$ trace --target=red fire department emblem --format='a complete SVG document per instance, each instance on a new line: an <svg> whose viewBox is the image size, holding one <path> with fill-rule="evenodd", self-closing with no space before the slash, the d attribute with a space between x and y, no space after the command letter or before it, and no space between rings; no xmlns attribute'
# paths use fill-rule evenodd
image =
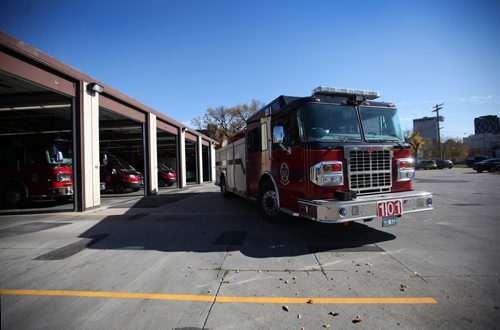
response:
<svg viewBox="0 0 500 330"><path fill-rule="evenodd" d="M284 185L288 185L289 183L289 169L287 163L282 162L280 169L281 183Z"/></svg>

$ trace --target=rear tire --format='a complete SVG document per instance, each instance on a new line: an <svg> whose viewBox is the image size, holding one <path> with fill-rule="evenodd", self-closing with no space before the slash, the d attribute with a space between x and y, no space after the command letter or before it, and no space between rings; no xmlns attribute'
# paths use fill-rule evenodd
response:
<svg viewBox="0 0 500 330"><path fill-rule="evenodd" d="M285 215L280 211L279 206L279 202L278 195L272 183L266 181L263 185L260 190L258 201L260 213L264 220L270 223L282 223L286 221Z"/></svg>
<svg viewBox="0 0 500 330"><path fill-rule="evenodd" d="M224 176L221 176L220 181L220 190L223 197L226 198L230 197L230 193L227 188L227 185L226 180Z"/></svg>

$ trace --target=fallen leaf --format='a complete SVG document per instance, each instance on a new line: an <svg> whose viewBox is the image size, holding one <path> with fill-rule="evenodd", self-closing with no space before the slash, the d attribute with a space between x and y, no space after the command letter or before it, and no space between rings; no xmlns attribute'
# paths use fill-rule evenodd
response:
<svg viewBox="0 0 500 330"><path fill-rule="evenodd" d="M362 316L358 315L357 315L353 321L352 319L352 323L358 323L363 321L363 320Z"/></svg>
<svg viewBox="0 0 500 330"><path fill-rule="evenodd" d="M297 315L297 319L301 319L302 316L299 314Z"/></svg>
<svg viewBox="0 0 500 330"><path fill-rule="evenodd" d="M311 299L310 299L305 303L309 304L313 304L315 302Z"/></svg>
<svg viewBox="0 0 500 330"><path fill-rule="evenodd" d="M296 280L298 278L295 276L291 279Z"/></svg>
<svg viewBox="0 0 500 330"><path fill-rule="evenodd" d="M262 273L262 270L259 270L258 273Z"/></svg>
<svg viewBox="0 0 500 330"><path fill-rule="evenodd" d="M334 317L339 315L339 313L337 312L329 312L329 315L335 316Z"/></svg>
<svg viewBox="0 0 500 330"><path fill-rule="evenodd" d="M330 328L331 325L329 324L324 324L323 327L326 328Z"/></svg>
<svg viewBox="0 0 500 330"><path fill-rule="evenodd" d="M283 283L287 284L289 283L289 282L288 280Z"/></svg>
<svg viewBox="0 0 500 330"><path fill-rule="evenodd" d="M403 284L400 285L400 290L404 292L405 290L409 288L407 285Z"/></svg>
<svg viewBox="0 0 500 330"><path fill-rule="evenodd" d="M212 290L208 289L210 290L207 290L208 293L211 293Z"/></svg>
<svg viewBox="0 0 500 330"><path fill-rule="evenodd" d="M240 272L237 268L236 271L236 273L239 273Z"/></svg>
<svg viewBox="0 0 500 330"><path fill-rule="evenodd" d="M289 312L289 307L285 305L283 305L282 308L284 311Z"/></svg>

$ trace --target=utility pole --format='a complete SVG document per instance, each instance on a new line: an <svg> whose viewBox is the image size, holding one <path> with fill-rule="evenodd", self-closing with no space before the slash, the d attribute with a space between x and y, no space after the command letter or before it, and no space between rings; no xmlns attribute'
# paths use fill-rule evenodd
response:
<svg viewBox="0 0 500 330"><path fill-rule="evenodd" d="M431 112L436 112L436 126L438 142L439 158L441 160L443 159L442 152L441 140L440 133L440 121L445 121L439 115L439 110L442 110L443 108L444 103L440 103L442 104L437 104L432 108L435 109Z"/></svg>

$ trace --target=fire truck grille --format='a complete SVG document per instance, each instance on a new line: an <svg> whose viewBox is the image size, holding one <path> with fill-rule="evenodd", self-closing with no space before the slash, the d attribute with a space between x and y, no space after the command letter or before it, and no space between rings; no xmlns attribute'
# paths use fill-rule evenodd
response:
<svg viewBox="0 0 500 330"><path fill-rule="evenodd" d="M360 195L374 193L390 191L392 184L391 177L392 179L392 152L382 147L359 147L355 148L346 148L346 154L348 161L349 189L355 191Z"/></svg>

